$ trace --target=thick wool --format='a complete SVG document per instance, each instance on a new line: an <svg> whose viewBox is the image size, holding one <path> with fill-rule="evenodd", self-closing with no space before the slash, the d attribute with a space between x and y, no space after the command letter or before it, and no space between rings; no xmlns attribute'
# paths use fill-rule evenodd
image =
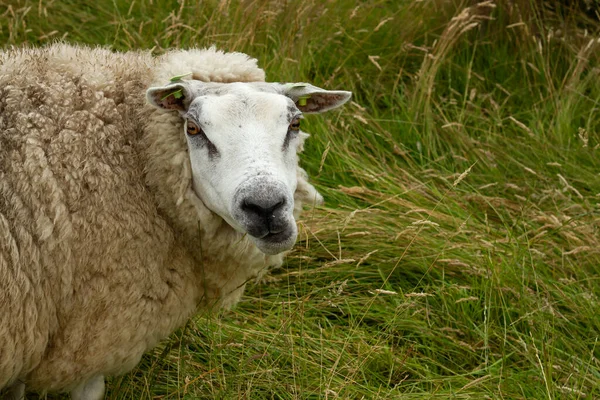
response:
<svg viewBox="0 0 600 400"><path fill-rule="evenodd" d="M268 267L281 264L283 255L267 256L208 209L191 189L191 172L182 123L177 113L158 110L145 103L146 88L167 83L170 77L191 72L193 79L219 82L264 81L264 72L247 55L209 50L174 51L157 58L142 52L114 53L107 50L58 44L41 49L8 50L0 54L0 389L20 381L35 390L68 390L93 376L122 374L137 365L143 353L184 323L199 308L230 307L239 300L246 282L262 274ZM299 167L294 216L298 217L303 203L321 199Z"/></svg>

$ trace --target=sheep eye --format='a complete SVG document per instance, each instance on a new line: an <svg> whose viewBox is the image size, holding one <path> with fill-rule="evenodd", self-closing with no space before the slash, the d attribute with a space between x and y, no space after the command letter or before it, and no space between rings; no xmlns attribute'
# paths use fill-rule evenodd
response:
<svg viewBox="0 0 600 400"><path fill-rule="evenodd" d="M201 129L200 128L197 124L193 122L188 120L187 123L187 127L186 131L188 135L193 136L198 134L201 133Z"/></svg>
<svg viewBox="0 0 600 400"><path fill-rule="evenodd" d="M300 120L299 118L295 118L289 126L289 130L294 131L299 131L300 129Z"/></svg>

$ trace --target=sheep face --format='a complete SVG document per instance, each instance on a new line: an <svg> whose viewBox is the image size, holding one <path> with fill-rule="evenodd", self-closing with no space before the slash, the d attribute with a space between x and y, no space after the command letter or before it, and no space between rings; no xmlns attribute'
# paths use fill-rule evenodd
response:
<svg viewBox="0 0 600 400"><path fill-rule="evenodd" d="M306 84L283 84L256 82L250 83L207 83L196 81L183 81L169 86L148 89L148 101L158 108L178 111L184 120L185 131L193 177L193 189L206 206L221 217L236 230L249 235L260 250L266 254L276 254L291 248L296 241L297 229L293 214L297 181L298 151L306 135L300 131L299 127L303 114L320 112L340 106L350 98L350 93L342 91L328 91Z"/></svg>

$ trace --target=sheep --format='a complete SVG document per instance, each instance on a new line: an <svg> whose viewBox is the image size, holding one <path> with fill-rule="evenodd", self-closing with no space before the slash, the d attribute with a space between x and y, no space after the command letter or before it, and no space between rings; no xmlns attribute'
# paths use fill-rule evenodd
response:
<svg viewBox="0 0 600 400"><path fill-rule="evenodd" d="M25 388L43 392L69 392L74 400L94 400L104 398L104 377L126 373L140 361L141 355L186 322L196 311L230 307L239 301L247 282L262 275L270 267L281 265L285 253L293 246L297 235L296 221L304 204L316 204L322 200L297 161L307 135L298 128L303 114L318 113L343 105L352 95L346 91L327 91L309 84L268 83L256 60L242 53L225 53L214 49L172 50L157 58L142 50L119 53L104 49L57 43L46 47L11 49L0 52L0 388L6 398L23 398Z"/></svg>

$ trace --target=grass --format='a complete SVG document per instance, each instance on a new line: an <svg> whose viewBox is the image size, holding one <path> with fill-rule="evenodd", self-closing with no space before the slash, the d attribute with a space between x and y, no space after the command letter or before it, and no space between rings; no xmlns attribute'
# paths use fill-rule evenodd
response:
<svg viewBox="0 0 600 400"><path fill-rule="evenodd" d="M0 4L0 36L6 45L41 44L55 39L111 46L117 50L147 48L159 53L167 48L211 45L255 55L273 81L308 81L327 88L353 90L353 102L340 111L308 119L304 129L312 134L302 162L327 200L324 207L307 211L301 225L301 239L282 268L248 290L242 303L233 312L198 316L143 358L132 373L109 380L107 399L422 399L600 399L600 171L598 25L588 19L581 23L576 14L553 13L528 0L468 1L420 1L348 0L284 2L262 0L226 1L99 0L88 4L76 1L22 0Z"/></svg>

